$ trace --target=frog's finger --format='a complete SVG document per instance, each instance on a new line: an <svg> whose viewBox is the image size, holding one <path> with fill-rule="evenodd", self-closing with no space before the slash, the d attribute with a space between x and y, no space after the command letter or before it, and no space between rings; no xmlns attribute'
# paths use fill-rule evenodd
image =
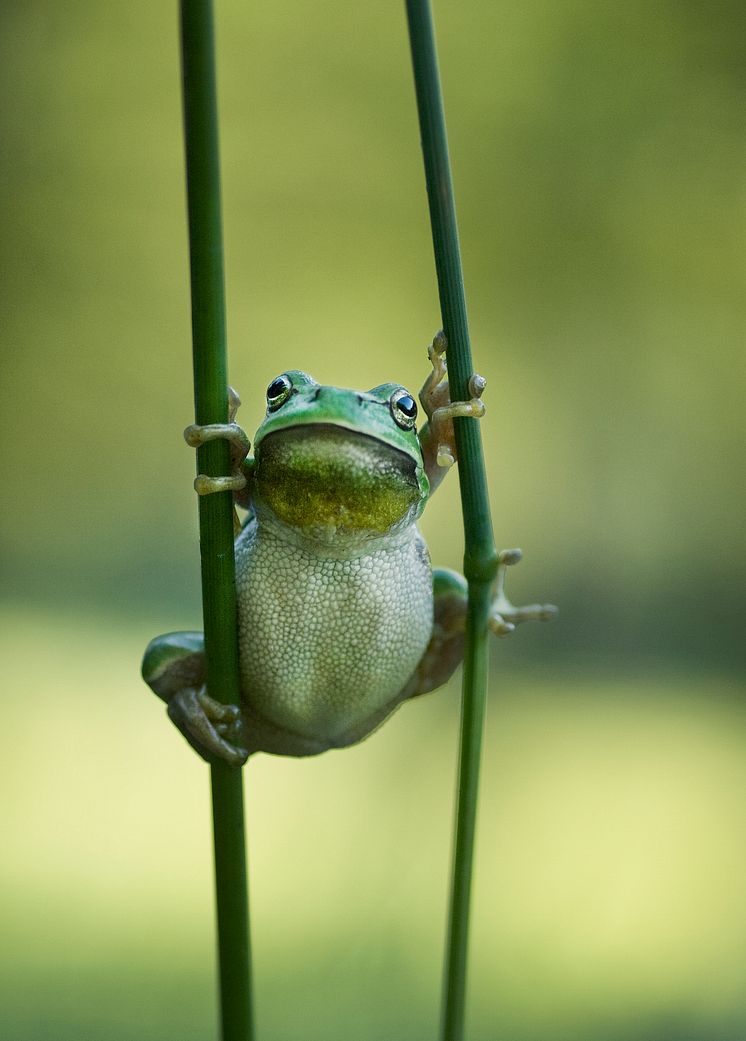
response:
<svg viewBox="0 0 746 1041"><path fill-rule="evenodd" d="M457 401L436 409L431 418L432 424L441 425L454 418L462 417L471 418L481 418L485 414L486 406L480 397L474 397L467 401ZM475 377L481 380L483 377Z"/></svg>
<svg viewBox="0 0 746 1041"><path fill-rule="evenodd" d="M210 424L204 425L192 424L185 429L184 437L188 445L196 448L209 442L225 438L231 446L231 475L214 477L199 473L193 486L200 496L224 491L241 492L246 486L247 482L242 465L250 448L250 441L244 430L231 419L230 423ZM234 398L229 396L230 416L234 415L240 401L233 391Z"/></svg>
<svg viewBox="0 0 746 1041"><path fill-rule="evenodd" d="M230 385L227 387L228 393L228 415L229 423L233 423L237 412L241 404L241 400L239 395L235 388Z"/></svg>
<svg viewBox="0 0 746 1041"><path fill-rule="evenodd" d="M205 495L223 491L241 492L246 486L246 479L243 475L211 477L200 473L194 480L194 489L200 495Z"/></svg>
<svg viewBox="0 0 746 1041"><path fill-rule="evenodd" d="M213 440L225 439L242 451L244 458L250 449L250 441L244 430L235 421L224 424L209 424L205 425L191 424L184 431L184 439L190 447L198 447Z"/></svg>

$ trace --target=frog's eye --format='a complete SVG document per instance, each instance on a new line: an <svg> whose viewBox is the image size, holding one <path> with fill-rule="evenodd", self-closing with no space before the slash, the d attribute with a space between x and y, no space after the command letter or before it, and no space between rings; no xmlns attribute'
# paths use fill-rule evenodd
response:
<svg viewBox="0 0 746 1041"><path fill-rule="evenodd" d="M414 428L417 415L417 406L415 401L409 393L401 387L392 394L389 402L392 415L397 424L402 428L408 430Z"/></svg>
<svg viewBox="0 0 746 1041"><path fill-rule="evenodd" d="M268 386L266 394L268 409L274 411L281 407L289 397L292 391L293 386L291 381L287 375L284 374L279 376Z"/></svg>

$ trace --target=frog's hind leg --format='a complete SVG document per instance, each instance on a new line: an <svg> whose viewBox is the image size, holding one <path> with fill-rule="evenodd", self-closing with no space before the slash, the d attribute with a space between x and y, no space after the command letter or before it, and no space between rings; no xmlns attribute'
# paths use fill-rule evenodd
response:
<svg viewBox="0 0 746 1041"><path fill-rule="evenodd" d="M500 551L498 558L499 563L489 618L489 624L492 631L501 637L510 635L518 624L531 620L548 621L556 617L558 610L556 606L551 604L533 604L516 607L508 598L505 591L505 585L508 567L514 566L522 560L522 552L519 548Z"/></svg>
<svg viewBox="0 0 746 1041"><path fill-rule="evenodd" d="M174 695L185 686L202 686L205 680L204 641L203 633L194 631L169 633L153 638L144 653L141 671L144 680L158 696L168 704Z"/></svg>
<svg viewBox="0 0 746 1041"><path fill-rule="evenodd" d="M462 660L464 651L464 640L468 590L466 580L458 573L445 569L434 569L433 574L434 616L431 639L415 672L408 684L403 697L413 697L432 691L446 683Z"/></svg>
<svg viewBox="0 0 746 1041"><path fill-rule="evenodd" d="M248 756L243 739L243 724L240 709L233 705L223 705L206 694L205 681L204 638L202 632L177 632L156 637L146 648L142 665L143 679L160 698L166 702L168 715L193 748L208 762L226 761L232 765L242 765Z"/></svg>
<svg viewBox="0 0 746 1041"><path fill-rule="evenodd" d="M403 698L414 697L431 691L447 682L463 659L468 595L468 587L465 579L457 572L437 568L433 573L434 619L431 639L419 664L403 693ZM508 599L505 592L506 569L522 560L521 550L503 550L499 555L499 564L488 621L490 629L497 635L503 637L510 635L520 623L531 620L549 621L557 615L557 608L550 604L538 604L516 607Z"/></svg>

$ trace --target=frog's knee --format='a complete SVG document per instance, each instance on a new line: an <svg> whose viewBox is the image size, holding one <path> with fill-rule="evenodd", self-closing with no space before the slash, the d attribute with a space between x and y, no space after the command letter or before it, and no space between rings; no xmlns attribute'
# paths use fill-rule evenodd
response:
<svg viewBox="0 0 746 1041"><path fill-rule="evenodd" d="M434 602L433 625L430 641L420 662L404 693L403 697L412 697L429 692L445 684L462 660L468 591L467 583L462 575L448 569L435 569L433 573L433 594Z"/></svg>
<svg viewBox="0 0 746 1041"><path fill-rule="evenodd" d="M434 619L433 633L437 643L452 643L455 636L459 648L461 645L464 629L468 598L468 586L465 578L459 573L446 569L436 569L433 573ZM458 656L461 652L455 644L449 651L449 656Z"/></svg>
<svg viewBox="0 0 746 1041"><path fill-rule="evenodd" d="M179 691L187 687L200 686L204 681L204 635L200 632L174 632L155 637L145 649L141 670L143 679L157 695L167 702Z"/></svg>
<svg viewBox="0 0 746 1041"><path fill-rule="evenodd" d="M465 578L457 572L447 569L433 569L433 594L436 601L448 599L466 600L468 595L468 587Z"/></svg>

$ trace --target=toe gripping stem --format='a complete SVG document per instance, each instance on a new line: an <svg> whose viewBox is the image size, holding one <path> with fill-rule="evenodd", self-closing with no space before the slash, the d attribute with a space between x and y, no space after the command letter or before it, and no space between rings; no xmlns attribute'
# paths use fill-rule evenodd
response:
<svg viewBox="0 0 746 1041"><path fill-rule="evenodd" d="M554 618L558 612L557 606L550 604L535 604L518 607L514 606L507 597L505 590L505 584L508 567L516 565L522 558L522 551L518 549L509 549L498 553L498 568L489 620L490 627L495 634L501 637L509 636L521 622L533 620L547 621Z"/></svg>
<svg viewBox="0 0 746 1041"><path fill-rule="evenodd" d="M242 490L246 485L247 481L241 466L250 449L250 441L244 430L233 420L240 404L240 398L233 388L229 386L229 419L227 423L201 425L193 423L184 430L184 438L188 445L195 448L215 440L224 439L229 441L231 449L231 476L209 476L201 473L195 478L194 485L195 491L200 495L229 491L233 492Z"/></svg>
<svg viewBox="0 0 746 1041"><path fill-rule="evenodd" d="M454 418L482 418L486 409L482 397L486 384L485 378L475 373L470 377L468 385L469 400L451 402L446 360L447 342L444 332L439 331L428 348L428 357L432 368L420 392L420 399L428 418L429 426L435 445L435 462L438 467L446 469L455 464L455 441L452 422Z"/></svg>

